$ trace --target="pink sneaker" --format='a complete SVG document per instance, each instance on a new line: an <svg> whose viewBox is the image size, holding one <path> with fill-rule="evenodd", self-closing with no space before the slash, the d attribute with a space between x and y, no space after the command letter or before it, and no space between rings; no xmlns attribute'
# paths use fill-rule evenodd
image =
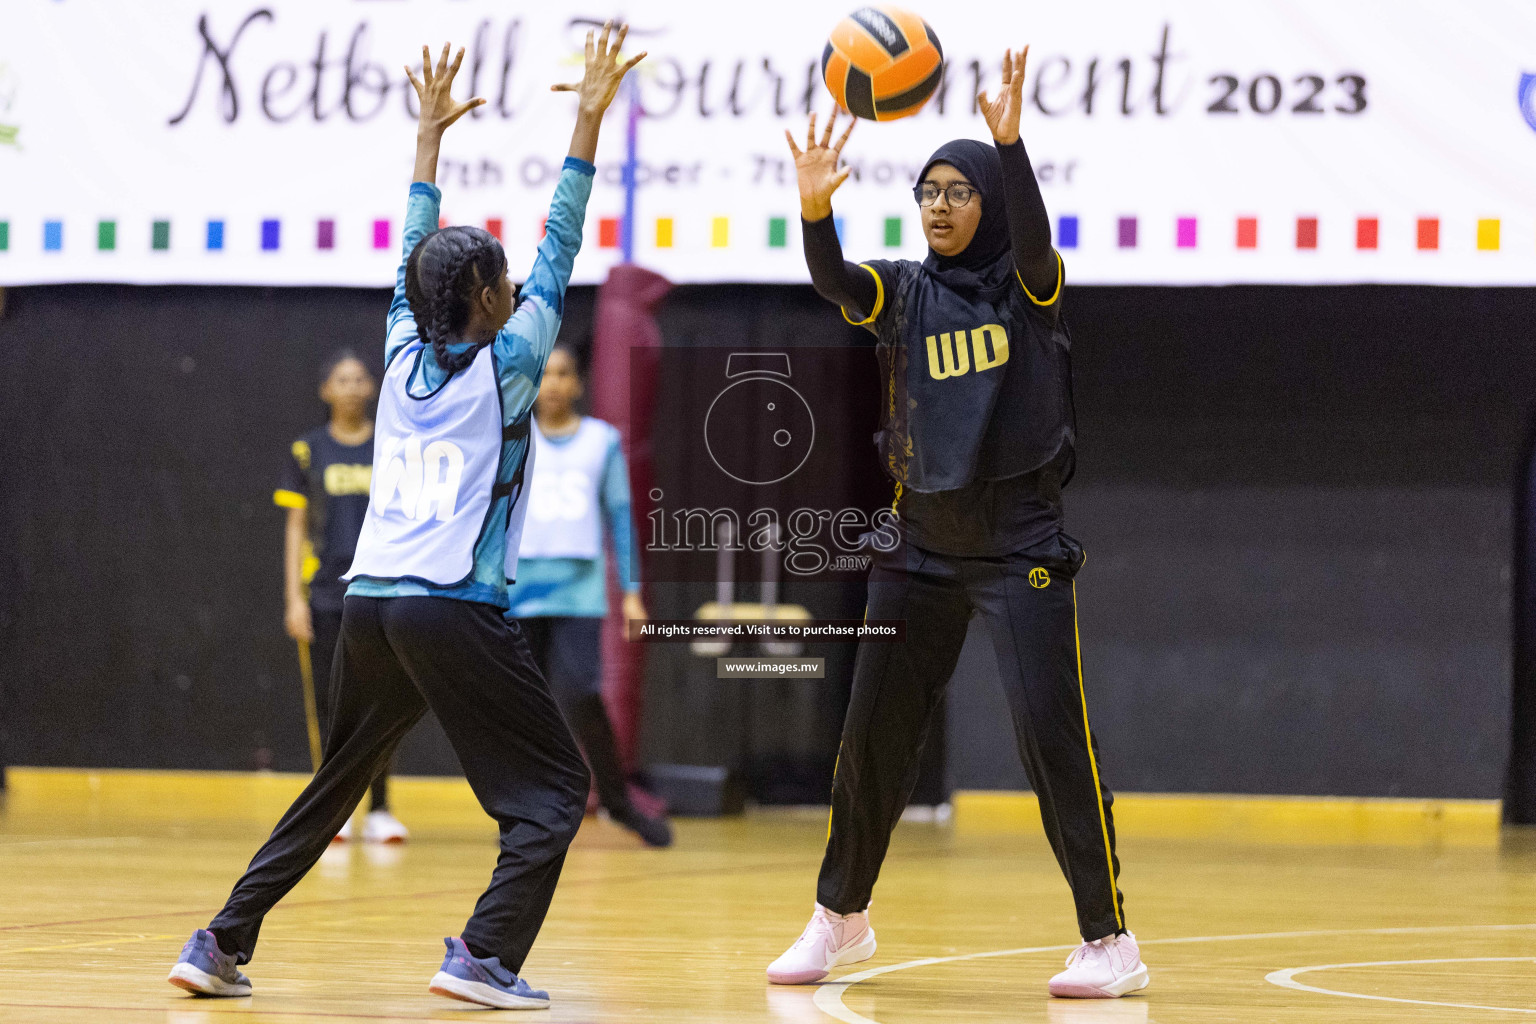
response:
<svg viewBox="0 0 1536 1024"><path fill-rule="evenodd" d="M767 976L770 983L782 985L810 984L825 979L833 968L863 961L872 957L876 950L876 936L868 921L867 911L844 915L834 913L817 903L812 918L797 942L767 968Z"/></svg>
<svg viewBox="0 0 1536 1024"><path fill-rule="evenodd" d="M1133 934L1128 933L1084 943L1067 958L1066 970L1051 978L1048 989L1052 996L1074 998L1116 998L1147 987L1150 979L1148 970L1141 962L1138 945Z"/></svg>

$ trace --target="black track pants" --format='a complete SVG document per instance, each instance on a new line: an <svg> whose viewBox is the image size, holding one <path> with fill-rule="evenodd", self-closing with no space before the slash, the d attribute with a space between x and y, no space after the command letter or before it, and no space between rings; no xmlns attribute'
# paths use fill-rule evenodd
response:
<svg viewBox="0 0 1536 1024"><path fill-rule="evenodd" d="M869 579L867 619L906 620L905 642L860 644L835 777L829 840L819 878L818 902L838 913L858 912L868 905L893 830L914 786L929 722L956 665L972 613L981 615L990 631L1023 765L1038 797L1045 832L1073 894L1081 934L1090 941L1123 929L1123 897L1118 893L1111 793L1101 780L1096 744L1090 739L1078 644L1074 577L1083 560L1080 546L1063 533L1003 559L942 556L913 547L877 558Z"/></svg>
<svg viewBox="0 0 1536 1024"><path fill-rule="evenodd" d="M548 616L519 619L533 655L587 756L602 806L612 814L623 815L632 810L616 738L601 695L601 617Z"/></svg>
<svg viewBox="0 0 1536 1024"><path fill-rule="evenodd" d="M310 647L312 675L315 691L316 708L321 738L328 736L330 719L331 671L340 635L342 616L341 610L317 609L311 604L311 619L314 637ZM369 811L388 809L387 783L389 768L387 763L371 784Z"/></svg>
<svg viewBox="0 0 1536 1024"><path fill-rule="evenodd" d="M331 721L321 767L258 852L211 926L223 949L251 958L263 917L315 863L407 731L430 708L441 723L483 808L499 825L501 850L488 887L461 934L475 956L498 956L507 968L519 972L547 913L568 847L580 826L589 785L586 767L568 728L519 631L493 606L433 597L347 598L344 605L342 634L332 678Z"/></svg>

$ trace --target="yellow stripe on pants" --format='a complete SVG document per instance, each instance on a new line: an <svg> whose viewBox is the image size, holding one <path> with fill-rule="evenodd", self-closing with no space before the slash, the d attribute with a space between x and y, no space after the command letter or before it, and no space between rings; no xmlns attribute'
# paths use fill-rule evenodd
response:
<svg viewBox="0 0 1536 1024"><path fill-rule="evenodd" d="M1081 648L1074 579L1072 586L1074 621L1074 636L1080 697L1085 735L1100 819L1110 885L1110 895L1114 908L1117 928L1124 928L1114 870L1112 849L1110 842L1099 774L1093 750L1081 663Z"/></svg>

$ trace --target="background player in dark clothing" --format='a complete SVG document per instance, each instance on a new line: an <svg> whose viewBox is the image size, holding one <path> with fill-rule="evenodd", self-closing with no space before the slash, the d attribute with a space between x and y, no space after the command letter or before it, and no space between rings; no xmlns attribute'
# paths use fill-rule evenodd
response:
<svg viewBox="0 0 1536 1024"><path fill-rule="evenodd" d="M1059 317L1064 269L1051 244L1049 219L1018 130L1026 53L1004 57L1001 96L980 100L996 146L956 139L932 154L914 187L930 252L924 262L882 261L854 264L843 261L829 198L850 172L837 166L852 123L834 145L831 119L817 142L813 115L803 152L790 136L801 194L805 253L817 292L842 306L845 318L876 333L886 396L879 441L883 466L893 478L905 543L893 552L877 553L869 579L867 617L907 621L904 644L860 644L835 777L829 839L819 879L815 914L799 940L768 969L769 980L786 985L819 981L837 966L870 958L876 949L866 910L892 833L914 784L929 723L958 660L970 617L979 614L988 625L1025 769L1037 794L1046 833L1071 889L1084 942L1049 986L1053 995L1106 998L1143 988L1149 979L1134 938L1125 929L1108 789L1101 782L1081 672L1074 579L1083 562L1082 547L1062 530L1061 487L1070 472L1074 439L1068 338Z"/></svg>
<svg viewBox="0 0 1536 1024"><path fill-rule="evenodd" d="M612 820L637 834L648 846L669 847L673 832L664 818L647 815L632 799L601 691L602 667L601 628L608 611L604 533L612 546L617 576L624 593L622 609L626 625L646 619L635 559L628 475L619 432L613 425L576 411L583 387L574 350L558 343L550 353L536 401L533 429L537 451L530 483L530 504L521 539L518 581L508 589L508 618L516 620L586 754L601 804Z"/></svg>
<svg viewBox="0 0 1536 1024"><path fill-rule="evenodd" d="M348 349L332 354L322 369L319 397L330 407L329 422L294 441L273 501L288 510L284 554L285 594L285 629L298 644L302 671L312 683L306 696L306 716L312 716L311 752L318 764L320 742L328 731L331 666L340 631L345 584L340 580L351 564L368 505L373 455L374 423L370 414L378 384L362 359ZM371 785L369 812L364 821L363 838L371 842L402 842L409 833L388 809L386 766ZM350 819L335 838L346 842L353 835Z"/></svg>

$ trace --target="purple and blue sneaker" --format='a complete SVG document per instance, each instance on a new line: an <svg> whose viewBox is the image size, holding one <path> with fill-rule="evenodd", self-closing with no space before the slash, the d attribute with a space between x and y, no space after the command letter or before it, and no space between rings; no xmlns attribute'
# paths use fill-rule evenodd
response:
<svg viewBox="0 0 1536 1024"><path fill-rule="evenodd" d="M487 1006L506 1009L543 1009L550 1005L548 992L533 989L524 981L508 970L494 957L482 959L472 956L461 938L445 938L447 952L441 968L431 981L429 991L438 995Z"/></svg>
<svg viewBox="0 0 1536 1024"><path fill-rule="evenodd" d="M252 990L250 979L237 969L237 956L224 953L218 946L213 932L198 928L184 946L178 961L167 978L171 984L198 995L222 997L238 997L249 996Z"/></svg>

